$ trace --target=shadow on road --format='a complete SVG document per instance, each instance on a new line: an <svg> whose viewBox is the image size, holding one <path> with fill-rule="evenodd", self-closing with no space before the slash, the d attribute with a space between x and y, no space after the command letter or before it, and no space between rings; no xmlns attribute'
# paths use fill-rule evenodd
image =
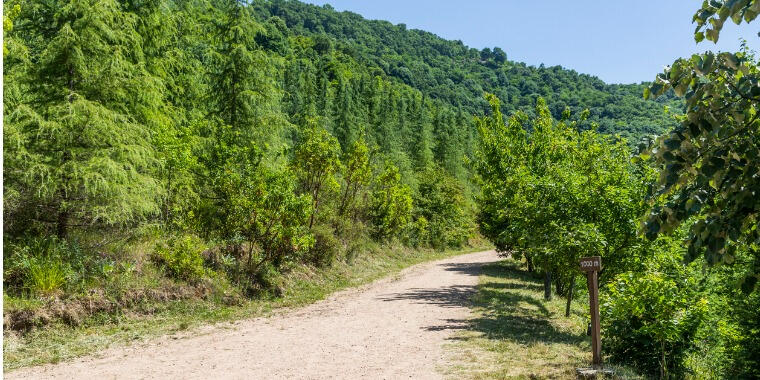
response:
<svg viewBox="0 0 760 380"><path fill-rule="evenodd" d="M380 296L380 300L388 302L403 300L409 300L416 301L415 303L433 304L443 307L460 307L470 305L472 296L476 293L476 286L457 285L443 288L412 288L407 291Z"/></svg>
<svg viewBox="0 0 760 380"><path fill-rule="evenodd" d="M421 303L438 305L444 307L462 307L471 305L471 299L476 293L476 286L466 285L455 285L450 287L438 288L412 288L403 292L380 296L379 299L387 302L403 300L411 300L417 303ZM470 263L451 263L439 264L447 271L451 271L473 276L478 276L484 263L475 262Z"/></svg>
<svg viewBox="0 0 760 380"><path fill-rule="evenodd" d="M450 263L438 264L448 271L456 272L472 276L479 276L482 268L484 264L476 262L477 263Z"/></svg>
<svg viewBox="0 0 760 380"><path fill-rule="evenodd" d="M551 321L552 316L542 299L543 286L541 280L518 268L516 262L506 261L485 265L481 263L452 263L442 264L447 271L454 271L474 276L485 275L487 280L476 286L459 285L441 288L413 288L403 292L379 296L382 301L390 302L402 300L411 300L417 303L432 304L444 307L477 307L481 311L478 317L471 319L446 319L439 324L425 327L427 331L458 330L466 330L478 332L478 336L494 340L510 341L522 344L529 344L538 342L551 343L582 344L586 337L581 334L573 334L556 328ZM450 340L464 340L472 338L455 336Z"/></svg>

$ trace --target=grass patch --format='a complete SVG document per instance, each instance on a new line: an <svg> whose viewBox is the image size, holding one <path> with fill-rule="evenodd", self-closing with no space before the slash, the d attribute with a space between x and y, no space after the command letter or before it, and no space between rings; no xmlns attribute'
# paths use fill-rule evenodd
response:
<svg viewBox="0 0 760 380"><path fill-rule="evenodd" d="M57 362L100 351L110 347L138 342L164 335L179 335L194 334L202 332L198 327L210 323L228 322L241 319L263 316L292 307L302 306L324 298L335 291L368 283L418 263L486 249L485 245L465 249L445 251L422 250L400 247L376 247L370 251L357 254L349 260L338 260L328 268L317 268L309 266L299 266L285 276L282 296L243 301L242 305L230 306L211 300L190 299L141 304L139 309L96 314L75 327L59 322L23 334L15 332L4 331L3 351L3 372L22 367Z"/></svg>
<svg viewBox="0 0 760 380"><path fill-rule="evenodd" d="M470 322L470 327L454 336L454 342L447 347L452 365L443 372L452 378L463 379L575 379L575 368L587 366L591 360L590 337L586 336L587 316L587 297L583 292L571 306L570 318L564 318L566 300L555 296L552 301L543 301L543 282L520 268L521 263L510 258L500 262L484 266L482 270L477 293L473 300L475 316ZM628 372L624 369L615 369L622 375Z"/></svg>

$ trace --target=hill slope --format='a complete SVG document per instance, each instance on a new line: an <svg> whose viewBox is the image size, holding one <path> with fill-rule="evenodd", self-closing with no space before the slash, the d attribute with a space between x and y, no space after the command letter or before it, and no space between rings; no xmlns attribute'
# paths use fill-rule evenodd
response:
<svg viewBox="0 0 760 380"><path fill-rule="evenodd" d="M560 117L566 105L576 115L584 109L590 110L588 126L591 122L598 123L600 132L617 133L634 142L644 135L661 133L675 124L663 109L666 104L677 110L681 108L681 102L671 95L653 101L644 100L642 95L645 84L607 84L595 77L558 66L546 67L533 67L520 62L509 61L503 49L499 48L479 50L465 46L461 41L448 41L426 31L407 29L404 24L394 25L387 21L367 20L357 14L349 12L338 12L328 5L321 7L290 0L277 0L269 2L255 2L254 7L259 18L264 19L274 16L283 19L292 33L314 37L327 36L344 52L369 67L419 90L426 96L443 101L452 106L470 113L481 114L488 108L482 96L484 92L495 93L502 101L506 115L517 109L531 112L538 96L544 97L556 118Z"/></svg>

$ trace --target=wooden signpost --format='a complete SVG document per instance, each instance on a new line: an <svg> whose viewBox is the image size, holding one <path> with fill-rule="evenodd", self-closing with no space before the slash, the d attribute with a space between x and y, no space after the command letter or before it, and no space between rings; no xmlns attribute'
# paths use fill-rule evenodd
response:
<svg viewBox="0 0 760 380"><path fill-rule="evenodd" d="M586 273L589 293L591 320L591 325L592 347L593 357L592 366L597 367L602 365L601 352L600 321L599 312L598 273L601 269L601 257L597 256L580 258L580 270Z"/></svg>

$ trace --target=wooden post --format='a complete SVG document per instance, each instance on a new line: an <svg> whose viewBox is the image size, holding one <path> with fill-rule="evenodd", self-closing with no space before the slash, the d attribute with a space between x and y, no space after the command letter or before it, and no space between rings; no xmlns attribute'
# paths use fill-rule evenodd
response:
<svg viewBox="0 0 760 380"><path fill-rule="evenodd" d="M586 273L589 293L589 297L591 321L592 351L593 357L592 365L596 368L600 367L602 363L601 352L601 345L598 286L598 273L601 269L601 258L597 256L580 259L580 269Z"/></svg>
<svg viewBox="0 0 760 380"><path fill-rule="evenodd" d="M593 359L592 364L595 366L600 366L602 362L601 357L600 319L599 314L598 287L598 271L592 271L587 273L588 284L589 288L590 308L592 331L592 347Z"/></svg>

